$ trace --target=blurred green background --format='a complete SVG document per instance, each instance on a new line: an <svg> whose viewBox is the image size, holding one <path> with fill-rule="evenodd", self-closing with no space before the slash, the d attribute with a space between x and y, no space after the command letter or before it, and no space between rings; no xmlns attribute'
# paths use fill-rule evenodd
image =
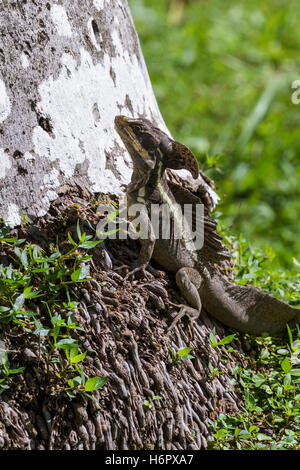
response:
<svg viewBox="0 0 300 470"><path fill-rule="evenodd" d="M300 0L226 0L128 0L131 9L154 90L162 114L173 137L189 146L197 156L201 167L214 180L222 201L217 210L222 212L221 223L235 235L242 233L257 249L271 246L276 254L274 267L299 271L300 253L300 106L292 103L292 82L300 78L300 37L299 30Z"/></svg>

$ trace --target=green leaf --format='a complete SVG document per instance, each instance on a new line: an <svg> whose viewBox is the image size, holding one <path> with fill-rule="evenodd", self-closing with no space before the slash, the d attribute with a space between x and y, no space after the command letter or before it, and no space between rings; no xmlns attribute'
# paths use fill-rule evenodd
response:
<svg viewBox="0 0 300 470"><path fill-rule="evenodd" d="M73 379L69 379L67 382L70 387L73 388L77 387L77 386L81 385L81 377L79 376L74 377Z"/></svg>
<svg viewBox="0 0 300 470"><path fill-rule="evenodd" d="M186 359L194 359L194 356L189 354L188 353L187 355L183 357Z"/></svg>
<svg viewBox="0 0 300 470"><path fill-rule="evenodd" d="M5 306L0 306L0 313L3 312L3 313L6 312L10 311L10 308Z"/></svg>
<svg viewBox="0 0 300 470"><path fill-rule="evenodd" d="M77 247L78 246L76 242L75 242L71 236L71 233L70 235L69 231L67 235L70 242L74 247Z"/></svg>
<svg viewBox="0 0 300 470"><path fill-rule="evenodd" d="M87 352L86 350L85 352L78 355L75 355L75 356L71 358L71 362L72 364L81 362L82 361L83 361L86 356Z"/></svg>
<svg viewBox="0 0 300 470"><path fill-rule="evenodd" d="M183 347L185 348L181 348L177 351L179 352L177 353L179 357L184 357L188 355L191 350L191 348L189 347Z"/></svg>
<svg viewBox="0 0 300 470"><path fill-rule="evenodd" d="M291 383L291 375L288 371L288 374L287 372L284 378L283 383L285 387L289 387Z"/></svg>
<svg viewBox="0 0 300 470"><path fill-rule="evenodd" d="M9 369L9 374L16 374L21 372L26 368L24 367L18 367L20 368L13 369Z"/></svg>
<svg viewBox="0 0 300 470"><path fill-rule="evenodd" d="M19 259L21 259L22 253L20 249L16 246L14 248L14 252Z"/></svg>
<svg viewBox="0 0 300 470"><path fill-rule="evenodd" d="M21 262L25 269L29 268L28 267L28 262L26 249L23 249L20 260L21 260Z"/></svg>
<svg viewBox="0 0 300 470"><path fill-rule="evenodd" d="M290 372L291 368L291 365L289 360L288 357L285 357L281 363L281 366L282 370L286 373Z"/></svg>
<svg viewBox="0 0 300 470"><path fill-rule="evenodd" d="M76 226L77 232L77 236L79 241L81 241L81 237L82 237L80 228L79 219L77 219L77 228Z"/></svg>
<svg viewBox="0 0 300 470"><path fill-rule="evenodd" d="M256 387L260 387L265 381L266 380L264 376L261 374L257 374L252 377L252 380L254 384Z"/></svg>
<svg viewBox="0 0 300 470"><path fill-rule="evenodd" d="M81 377L81 384L84 385L85 385L86 381L85 376L83 370L83 369L81 366L80 368L77 366L74 367L78 368L76 369L80 371Z"/></svg>
<svg viewBox="0 0 300 470"><path fill-rule="evenodd" d="M48 336L51 330L52 329L41 327L35 330L33 334L37 336L43 337Z"/></svg>
<svg viewBox="0 0 300 470"><path fill-rule="evenodd" d="M49 261L52 261L60 257L61 255L62 254L58 251L50 255L49 259L48 257Z"/></svg>
<svg viewBox="0 0 300 470"><path fill-rule="evenodd" d="M33 287L34 286L30 286L24 289L24 293L25 299L27 299L29 295L30 294Z"/></svg>
<svg viewBox="0 0 300 470"><path fill-rule="evenodd" d="M281 355L285 355L289 354L289 350L284 348L281 348L277 350L277 354Z"/></svg>
<svg viewBox="0 0 300 470"><path fill-rule="evenodd" d="M291 330L288 324L286 325L287 329L289 338L290 345L292 350L293 350L293 340Z"/></svg>
<svg viewBox="0 0 300 470"><path fill-rule="evenodd" d="M63 339L57 342L57 347L61 348L62 349L68 349L76 347L78 347L78 344L76 340L75 339L71 339L67 338L65 339Z"/></svg>
<svg viewBox="0 0 300 470"><path fill-rule="evenodd" d="M153 405L152 404L149 400L144 400L143 403L143 405L151 409Z"/></svg>
<svg viewBox="0 0 300 470"><path fill-rule="evenodd" d="M71 279L73 282L77 282L82 280L88 275L89 271L89 265L84 264L78 269L71 274Z"/></svg>
<svg viewBox="0 0 300 470"><path fill-rule="evenodd" d="M233 341L233 340L236 336L236 334L231 334L233 335L229 335L224 338L217 343L217 345L223 345L228 344Z"/></svg>
<svg viewBox="0 0 300 470"><path fill-rule="evenodd" d="M98 377L95 377L88 379L85 384L85 391L94 391L99 389L105 385L108 379L108 377L104 377L102 378Z"/></svg>
<svg viewBox="0 0 300 470"><path fill-rule="evenodd" d="M57 323L62 321L61 315L56 315L51 318L51 323L55 326Z"/></svg>
<svg viewBox="0 0 300 470"><path fill-rule="evenodd" d="M208 340L210 345L215 348L216 346L217 348L218 343L215 336L215 328L213 328L209 336L209 339Z"/></svg>
<svg viewBox="0 0 300 470"><path fill-rule="evenodd" d="M257 436L256 436L259 441L268 441L273 439L269 436L262 433L258 433Z"/></svg>
<svg viewBox="0 0 300 470"><path fill-rule="evenodd" d="M15 312L20 311L22 307L23 306L25 301L25 296L23 292L22 294L18 296L15 300L14 305L13 303L13 308Z"/></svg>
<svg viewBox="0 0 300 470"><path fill-rule="evenodd" d="M69 390L65 390L66 395L71 399L74 399L76 395Z"/></svg>
<svg viewBox="0 0 300 470"><path fill-rule="evenodd" d="M71 275L71 280L74 282L78 282L80 275L81 269L78 269L74 271Z"/></svg>
<svg viewBox="0 0 300 470"><path fill-rule="evenodd" d="M98 244L102 242L102 240L98 240L96 241L87 241L79 244L79 247L85 249L89 249L93 248L98 245Z"/></svg>

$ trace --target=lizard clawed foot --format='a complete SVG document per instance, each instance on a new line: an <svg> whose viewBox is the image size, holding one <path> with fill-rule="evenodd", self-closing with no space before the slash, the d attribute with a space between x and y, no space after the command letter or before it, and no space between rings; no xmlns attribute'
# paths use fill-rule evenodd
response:
<svg viewBox="0 0 300 470"><path fill-rule="evenodd" d="M125 281L132 277L137 273L139 272L143 275L141 276L149 280L153 278L153 276L149 273L146 271L147 265L145 264L137 266L133 269L134 270L129 271L124 278Z"/></svg>
<svg viewBox="0 0 300 470"><path fill-rule="evenodd" d="M169 334L174 327L175 327L179 320L185 316L188 316L189 319L192 324L199 316L199 311L186 305L181 305L183 304L178 305L171 302L169 302L169 304L177 307L181 307L179 312L175 317L173 321L169 327L167 329L167 334Z"/></svg>

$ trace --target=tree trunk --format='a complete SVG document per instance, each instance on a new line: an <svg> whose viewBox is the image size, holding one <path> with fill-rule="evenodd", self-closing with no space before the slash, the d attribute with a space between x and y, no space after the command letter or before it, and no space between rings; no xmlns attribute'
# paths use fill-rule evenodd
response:
<svg viewBox="0 0 300 470"><path fill-rule="evenodd" d="M51 201L57 199L57 188L67 183L84 185L92 190L117 194L129 182L131 174L131 163L114 128L114 116L121 113L134 116L147 116L161 127L165 126L157 106L130 13L126 1L91 0L79 2L64 0L59 3L52 1L4 1L0 4L0 23L1 27L0 50L0 216L12 226L20 224L22 211L32 219L45 214Z"/></svg>
<svg viewBox="0 0 300 470"><path fill-rule="evenodd" d="M42 0L3 1L0 6L0 217L12 227L20 225L23 213L30 217L46 234L49 241L55 243L57 234L67 229L60 216L66 214L67 228L77 220L70 208L76 204L88 210L95 194L118 195L130 180L131 162L114 128L113 120L116 114L147 117L168 132L158 109L127 3L123 0L48 1ZM80 339L88 353L86 360L91 374L109 377L107 385L95 394L102 406L80 396L72 400L63 394L53 393L41 366L46 364L37 337L23 333L17 338L4 328L5 347L15 352L14 362L26 366L16 389L12 388L0 396L0 449L205 449L211 434L210 424L220 411L225 412L236 409L238 401L228 375L235 358L227 352L228 362L222 364L219 352L208 344L208 337L213 325L222 336L225 330L204 314L199 322L192 328L181 322L170 336L166 335L169 308L166 298L176 296L174 281L165 275L150 283L124 284L122 277L112 270L100 248L94 252L95 279L77 290L80 306L75 312L78 323L83 329ZM168 347L174 351L183 346L191 346L194 359L183 360L181 365L172 363ZM120 260L123 248L129 254L131 249L110 241L111 255ZM215 202L218 196L199 178ZM222 374L210 373L209 363ZM153 395L162 397L152 402Z"/></svg>

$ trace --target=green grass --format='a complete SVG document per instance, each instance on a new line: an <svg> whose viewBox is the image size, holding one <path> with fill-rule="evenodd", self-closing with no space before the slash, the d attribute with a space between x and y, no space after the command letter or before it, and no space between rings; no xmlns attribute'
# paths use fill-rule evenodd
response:
<svg viewBox="0 0 300 470"><path fill-rule="evenodd" d="M300 340L300 327L296 325L292 330L287 324L287 332L273 337L265 335L258 337L249 335L245 336L249 346L249 355L243 358L244 364L238 363L232 371L231 380L244 403L240 412L226 415L220 414L212 426L212 431L214 439L209 445L209 449L226 450L267 450L300 449ZM243 285L250 283L294 306L300 307L300 274L276 271L272 267L274 254L271 248L267 248L265 252L251 247L242 237L236 239L223 233L225 240L233 251L234 275L236 282ZM212 347L217 348L222 345L234 355L234 350L230 344L235 335L229 335L217 343L212 330L209 341ZM212 378L219 372L212 370Z"/></svg>
<svg viewBox="0 0 300 470"><path fill-rule="evenodd" d="M230 449L257 450L300 449L300 391L299 387L300 379L300 329L297 325L291 330L287 324L286 333L272 337L265 335L258 337L246 335L249 346L249 355L244 357L247 366L238 363L233 370L231 380L244 403L241 412L228 415L220 414L212 427L214 439L208 448L222 450ZM274 253L272 247L267 247L265 251L254 249L241 235L238 239L223 232L226 243L233 251L233 269L235 281L242 285L249 283L290 304L299 307L300 303L300 274L294 274L288 271L282 272L273 268ZM217 343L212 332L210 336L210 344L214 347L228 343L230 345L224 347L234 353L229 341L230 335Z"/></svg>
<svg viewBox="0 0 300 470"><path fill-rule="evenodd" d="M293 80L300 79L300 68L299 55L300 43L298 19L300 14L300 3L296 0L268 0L261 2L250 0L239 2L228 0L191 1L185 6L180 24L174 24L170 21L169 2L164 0L128 0L130 5L155 93L164 118L174 138L190 146L197 156L200 164L215 181L222 200L220 208L223 214L222 221L237 237L241 232L257 249L272 245L276 257L272 266L287 268L294 272L299 271L299 265L291 261L294 256L299 263L300 243L300 156L300 105L294 105L291 100Z"/></svg>
<svg viewBox="0 0 300 470"><path fill-rule="evenodd" d="M288 338L272 338L267 336L249 339L252 354L248 358L248 367L236 366L233 370L231 379L244 402L241 412L228 415L220 414L212 426L214 440L210 443L209 448L220 450L267 450L300 449L300 393L299 389L300 377L300 328L291 331L288 327Z"/></svg>

